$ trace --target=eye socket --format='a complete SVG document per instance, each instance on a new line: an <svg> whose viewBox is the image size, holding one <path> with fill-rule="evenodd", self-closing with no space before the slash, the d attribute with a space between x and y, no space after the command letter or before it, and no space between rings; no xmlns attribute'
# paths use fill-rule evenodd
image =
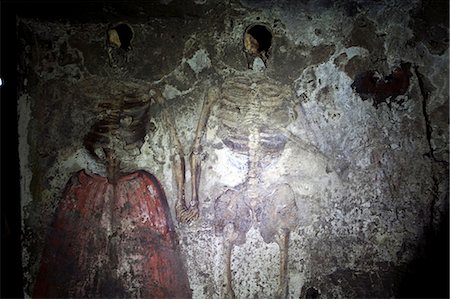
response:
<svg viewBox="0 0 450 299"><path fill-rule="evenodd" d="M134 34L132 28L127 24L122 23L113 27L108 30L108 40L109 44L115 47L120 48L126 50L130 50L131 48L131 42L133 38Z"/></svg>

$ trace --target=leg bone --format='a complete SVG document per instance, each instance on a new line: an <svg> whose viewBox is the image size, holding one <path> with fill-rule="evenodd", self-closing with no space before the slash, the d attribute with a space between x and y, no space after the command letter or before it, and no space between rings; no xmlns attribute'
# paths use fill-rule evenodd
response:
<svg viewBox="0 0 450 299"><path fill-rule="evenodd" d="M201 141L203 137L206 130L206 126L211 110L212 106L215 102L218 96L218 90L215 88L213 88L208 91L208 94L203 105L199 121L197 125L194 141L191 152L190 157L191 174L192 188L192 195L191 200L189 204L189 208L198 209L198 193L200 180L201 170L201 161L200 157L201 147Z"/></svg>
<svg viewBox="0 0 450 299"><path fill-rule="evenodd" d="M225 267L224 276L224 280L222 292L222 298L227 299L234 299L235 295L232 286L231 258L234 245L234 242L237 238L237 233L234 228L234 225L230 223L224 229L224 259Z"/></svg>
<svg viewBox="0 0 450 299"><path fill-rule="evenodd" d="M288 274L288 253L289 243L290 231L287 229L281 229L279 233L278 233L276 237L276 241L280 249L280 266L279 285L277 293L277 298L284 299L288 297L288 285L289 281Z"/></svg>
<svg viewBox="0 0 450 299"><path fill-rule="evenodd" d="M176 216L179 221L183 223L188 223L197 219L198 217L198 209L188 209L185 198L185 181L186 165L185 156L181 142L180 142L176 128L168 112L164 111L162 115L164 122L168 125L170 133L170 137L173 145L174 143L175 151L173 161L173 169L175 177L177 188L177 197L175 205ZM161 94L157 93L155 97L157 103L162 104L164 101Z"/></svg>

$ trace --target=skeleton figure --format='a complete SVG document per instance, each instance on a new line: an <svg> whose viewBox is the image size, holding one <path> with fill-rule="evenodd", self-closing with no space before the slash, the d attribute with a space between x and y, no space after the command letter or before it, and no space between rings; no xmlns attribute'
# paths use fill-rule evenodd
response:
<svg viewBox="0 0 450 299"><path fill-rule="evenodd" d="M151 100L144 91L130 87L134 84L128 83L118 88L108 89L110 95L98 94L103 100L97 105L96 120L83 140L85 147L106 169L106 178L98 168L95 172L81 170L72 176L63 193L47 236L32 297L47 298L64 298L68 297L85 298L135 298L139 297L152 298L191 298L191 293L187 276L177 249L176 237L164 191L156 178L146 171L138 170L130 163L138 153L148 129ZM101 81L86 81L85 90L99 89Z"/></svg>
<svg viewBox="0 0 450 299"><path fill-rule="evenodd" d="M99 103L98 108L99 120L94 124L89 132L84 138L83 143L92 156L103 162L106 166L107 176L110 182L114 183L119 175L121 162L117 157L119 153L122 156L126 156L133 150L139 150L143 143L143 140L147 130L147 125L141 125L149 123L149 111L151 100L139 97L138 95L128 94L111 100Z"/></svg>
<svg viewBox="0 0 450 299"><path fill-rule="evenodd" d="M281 157L286 144L289 140L294 141L297 148L319 155L319 151L313 146L296 139L285 127L296 117L292 105L292 94L289 88L261 74L254 73L250 76L234 77L225 81L220 88L210 88L204 101L190 154L190 162L192 178L192 197L188 204L185 198L185 155L173 121L167 111L163 108L163 117L169 126L171 137L175 150L173 166L177 185L176 215L179 221L186 223L196 220L199 216L199 200L198 195L201 166L200 161L201 142L209 116L212 112L216 113L219 124L217 133L223 144L234 152L247 157L247 173L245 182L226 191L214 201L215 218L214 223L216 234L223 237L224 259L224 278L222 294L223 298L235 298L232 286L231 261L234 246L245 243L246 234L252 226L258 227L265 242L276 242L280 250L280 279L276 298L286 298L288 294L288 250L290 233L298 224L298 209L296 205L294 192L289 184L282 183L266 186L261 180L261 174L266 167ZM158 103L165 105L161 94L156 96Z"/></svg>
<svg viewBox="0 0 450 299"><path fill-rule="evenodd" d="M292 119L291 101L292 95L289 88L263 76L255 74L251 77L238 77L228 80L222 85L221 96L218 105L218 111L220 122L218 134L227 147L248 157L248 171L245 182L217 198L215 206L216 231L223 234L224 241L225 257L224 289L223 294L225 298L234 298L231 282L231 267L230 262L233 246L245 242L245 235L252 225L259 226L265 241L269 243L275 241L280 249L280 280L277 296L284 299L287 295L287 269L289 234L291 229L295 226L297 212L292 189L287 185L276 187L276 191L271 193L264 189L260 180L259 175L266 165L277 159L283 151L289 137L285 128Z"/></svg>

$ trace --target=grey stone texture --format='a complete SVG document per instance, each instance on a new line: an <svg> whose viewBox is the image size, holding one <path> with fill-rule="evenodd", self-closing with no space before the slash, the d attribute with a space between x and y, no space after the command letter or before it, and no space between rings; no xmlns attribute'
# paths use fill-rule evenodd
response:
<svg viewBox="0 0 450 299"><path fill-rule="evenodd" d="M81 169L106 175L106 167L83 147L83 138L101 115L98 104L107 101L120 101L129 94L151 103L145 138L132 146L116 143L123 173L144 169L158 178L168 198L194 298L222 298L225 264L223 257L226 235L217 223L233 223L240 236L233 247L231 258L232 285L236 298L273 298L279 294L281 252L275 237L281 228L289 231L287 269L287 298L391 297L397 295L409 265L423 249L427 235L436 233L448 213L448 103L449 95L448 8L426 1L324 1L262 1L177 0L104 3L97 13L56 18L41 16L17 16L17 29L19 57L19 148L20 152L23 262L25 274L25 294L31 295L48 227L70 176ZM177 194L173 158L175 151L169 128L162 116L164 111L171 116L187 158L190 152L205 97L212 87L221 91L212 108L201 143L201 168L199 192L199 219L190 223L176 222L175 205ZM384 80L402 63L410 63L409 85L403 94L386 98L376 105L372 97L364 99L351 87L357 75L371 70ZM273 35L266 63L255 61L252 69L248 69L243 41L245 29L254 24L264 24ZM107 40L107 29L119 23L129 24L134 33L130 50L114 47ZM190 197L191 169L186 169L186 197ZM164 106L153 99L158 92L163 96Z"/></svg>

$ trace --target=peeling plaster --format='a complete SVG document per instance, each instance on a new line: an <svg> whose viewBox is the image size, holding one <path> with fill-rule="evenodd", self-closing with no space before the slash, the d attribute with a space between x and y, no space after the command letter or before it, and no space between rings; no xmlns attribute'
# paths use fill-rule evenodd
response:
<svg viewBox="0 0 450 299"><path fill-rule="evenodd" d="M201 49L196 51L194 55L189 59L186 60L186 62L197 75L205 69L211 67L211 61L208 56L208 52L204 49Z"/></svg>

